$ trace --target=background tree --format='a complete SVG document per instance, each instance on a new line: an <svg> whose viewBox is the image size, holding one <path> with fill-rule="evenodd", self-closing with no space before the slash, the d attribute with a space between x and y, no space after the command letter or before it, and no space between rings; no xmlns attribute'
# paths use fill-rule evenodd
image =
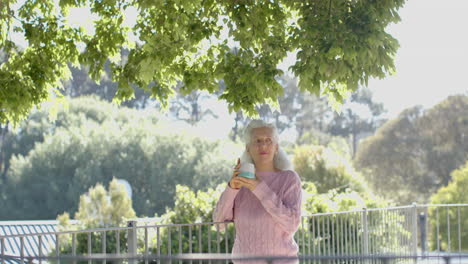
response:
<svg viewBox="0 0 468 264"><path fill-rule="evenodd" d="M60 1L46 0L39 3L26 1L17 9L13 9L13 1L3 1L0 16L0 48L10 55L9 60L0 66L1 85L0 110L0 122L17 122L28 114L32 107L61 94L63 82L71 77L69 65L83 64L88 67L90 76L95 80L100 80L105 68L106 60L110 59L111 78L118 83L118 90L114 98L119 101L133 98L134 85L150 93L166 107L175 85L180 81L186 85L186 91L204 90L212 93L218 90L218 80L225 80L226 88L220 98L226 101L230 110L236 112L242 109L252 115L256 105L275 102L282 94L282 87L274 78L282 73L277 67L289 52L298 51L292 71L300 79L299 86L304 91L329 94L335 102L342 102L345 92L357 90L359 83L367 83L368 79L374 77L382 78L394 69L393 59L398 46L397 41L385 31L388 25L400 21L397 10L404 4L404 0L362 1L300 1L278 0L270 2L194 1L168 1L156 2L136 0L92 1ZM86 33L83 28L68 23L69 9L73 7L88 7L96 18L93 33ZM137 11L137 18L133 26L125 26L124 11L132 7ZM26 47L20 48L12 40L12 30L26 38ZM121 60L120 49L129 49L127 60ZM228 43L233 43L237 46L238 52L233 54ZM137 41L129 41L129 32L133 33ZM226 36L220 33L225 26L229 29Z"/></svg>
<svg viewBox="0 0 468 264"><path fill-rule="evenodd" d="M193 91L185 95L181 94L179 89L176 97L172 101L170 109L171 113L176 119L184 121L193 126L205 119L209 116L215 118L219 117L210 109L206 107L206 100L215 96L211 96L203 92Z"/></svg>
<svg viewBox="0 0 468 264"><path fill-rule="evenodd" d="M43 142L46 135L53 135L58 128L63 128L68 129L72 127L80 127L90 120L99 124L109 121L115 122L123 124L131 120L138 121L146 120L143 122L157 123L159 112L150 110L144 113L126 108L120 108L113 104L104 102L99 100L94 96L73 99L68 102L66 107L58 111L54 121L49 116L48 106L39 111L35 111L26 119L22 121L17 129L11 129L7 126L2 130L3 136L1 156L2 178L6 182L11 158L16 155L26 156L34 147L38 143Z"/></svg>
<svg viewBox="0 0 468 264"><path fill-rule="evenodd" d="M369 191L363 177L352 167L351 160L341 155L332 149L323 146L305 145L297 147L294 151L294 156L293 163L295 169L303 181L313 182L316 187L318 193L325 193L331 190L335 190L338 192L342 192L348 189L362 193L369 192Z"/></svg>
<svg viewBox="0 0 468 264"><path fill-rule="evenodd" d="M435 179L434 184L438 187L445 186L452 180L450 173L461 166L468 158L468 95L461 95L449 97L432 108L427 110L419 122L421 136L427 141L426 149L427 148L426 156L428 171Z"/></svg>
<svg viewBox="0 0 468 264"><path fill-rule="evenodd" d="M447 210L439 210L435 208L430 209L429 213L431 216L430 226L431 234L430 238L431 242L430 246L432 250L437 250L437 241L441 241L440 245L440 250L448 250L449 235L446 228L438 231L438 226L445 226L449 225L450 230L458 230L459 226L463 227L468 225L468 210L461 206L459 213L453 208L447 208ZM430 200L432 204L464 204L468 203L468 194L465 187L468 185L468 159L465 164L451 173L451 180L448 185L440 188L436 193L432 195ZM460 236L461 246L461 250L468 250L468 230L462 228ZM450 239L451 245L458 245L459 241L458 236L452 235ZM449 218L450 223L447 222L447 218ZM436 214L440 214L437 219Z"/></svg>
<svg viewBox="0 0 468 264"><path fill-rule="evenodd" d="M419 202L423 203L427 202L430 195L449 181L451 171L462 165L468 158L468 150L467 141L463 139L468 132L468 96L460 95L449 97L432 108L425 111L420 107L410 108L401 113L397 118L390 120L377 130L375 135L364 140L360 145L355 161L357 168L365 171L369 181L376 191L386 197L395 199L401 203Z"/></svg>
<svg viewBox="0 0 468 264"><path fill-rule="evenodd" d="M76 225L71 225L69 213L65 213L57 216L60 230L79 230L108 227L119 227L126 226L127 219L135 218L136 214L132 207L132 202L126 190L124 185L119 183L115 178L109 184L109 189L108 191L99 183L89 189L88 192L80 196L78 210L75 214L75 220L79 220ZM80 254L86 254L88 251L88 238L86 233L79 233L76 238L77 239L76 252ZM102 235L99 231L91 233L92 245L92 252L97 253L102 253ZM72 251L72 240L70 235L60 236L60 252L70 254ZM116 252L116 234L111 232L106 232L106 252ZM120 231L120 240L121 250L125 252L126 244L126 231Z"/></svg>
<svg viewBox="0 0 468 264"><path fill-rule="evenodd" d="M113 112L103 106L101 111L93 112L95 108L99 109L99 103L95 101L87 108L82 104L83 109L75 114L63 112L58 113L57 123L64 122L58 127L43 126L50 133L44 135L42 141L36 141L26 155L17 154L12 157L8 174L8 192L3 194L9 214L1 216L10 219L47 219L63 211L72 212L76 209L76 201L81 194L98 182L106 184L114 177L127 180L132 185L134 208L139 216L152 215L156 212L162 213L166 206L172 206L176 184L184 184L196 189L212 187L226 180L223 176L230 174L230 168L225 164L231 164L235 156L230 152L238 150L237 146L230 143L208 141L203 139L165 131L164 124L154 123L146 115L155 116L149 112L124 108ZM103 120L101 124L94 120ZM127 120L122 123L117 120ZM20 126L19 131L24 131Z"/></svg>
<svg viewBox="0 0 468 264"><path fill-rule="evenodd" d="M341 136L347 138L351 137L352 155L354 156L357 150L359 140L373 134L377 128L381 126L386 121L382 116L385 112L383 104L374 102L372 97L372 93L367 87L354 92L343 106L340 113L336 112L333 113L333 118L328 126L327 131L334 136Z"/></svg>

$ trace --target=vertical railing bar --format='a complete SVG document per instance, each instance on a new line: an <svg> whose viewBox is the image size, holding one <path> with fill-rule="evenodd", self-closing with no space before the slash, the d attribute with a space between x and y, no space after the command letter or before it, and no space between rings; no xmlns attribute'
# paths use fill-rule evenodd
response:
<svg viewBox="0 0 468 264"><path fill-rule="evenodd" d="M376 236L375 234L376 241L375 250L375 254L380 255L381 253L382 238L380 235L381 229L382 211L378 210L379 211L375 211L376 216L375 219L375 230Z"/></svg>
<svg viewBox="0 0 468 264"><path fill-rule="evenodd" d="M388 226L389 227L393 226L391 224L390 214L391 212L389 209L385 214L385 222L384 226L388 229L386 231L386 243L390 243L390 245L393 245L392 240L393 237L392 233L392 229L390 228L389 230ZM384 253L388 253L392 254L393 253L391 247L392 246L388 247L387 248L387 252Z"/></svg>
<svg viewBox="0 0 468 264"><path fill-rule="evenodd" d="M189 230L189 252L190 254L193 253L192 250L192 225L190 225L188 226Z"/></svg>
<svg viewBox="0 0 468 264"><path fill-rule="evenodd" d="M340 255L344 256L344 239L343 222L343 215L340 215Z"/></svg>
<svg viewBox="0 0 468 264"><path fill-rule="evenodd" d="M211 253L211 226L208 226L208 253Z"/></svg>
<svg viewBox="0 0 468 264"><path fill-rule="evenodd" d="M226 223L224 223L225 240L225 251L226 253L229 252L229 239L228 228L228 224ZM228 260L226 260L226 263L228 263Z"/></svg>
<svg viewBox="0 0 468 264"><path fill-rule="evenodd" d="M204 226L200 225L199 224L199 229L198 233L199 231L198 240L198 249L199 253L202 253L202 227Z"/></svg>
<svg viewBox="0 0 468 264"><path fill-rule="evenodd" d="M358 214L356 211L354 214L354 236L353 234L354 242L354 249L355 255L359 255L358 237L358 230L359 232L358 225Z"/></svg>
<svg viewBox="0 0 468 264"><path fill-rule="evenodd" d="M120 230L116 230L115 237L116 235L116 254L119 255L120 253Z"/></svg>
<svg viewBox="0 0 468 264"><path fill-rule="evenodd" d="M462 252L461 249L461 225L460 210L460 206L457 206L457 210L458 226L458 252Z"/></svg>
<svg viewBox="0 0 468 264"><path fill-rule="evenodd" d="M321 242L322 236L320 228L320 216L317 216L317 240L318 256L322 255L321 254Z"/></svg>
<svg viewBox="0 0 468 264"><path fill-rule="evenodd" d="M347 218L348 218L347 224L348 222L348 248L347 246L349 255L353 255L353 248L352 237L351 218L351 212Z"/></svg>
<svg viewBox="0 0 468 264"><path fill-rule="evenodd" d="M148 240L148 223L145 223L144 232L144 237L145 243L144 241L145 251L145 264L148 264L148 255L149 251Z"/></svg>
<svg viewBox="0 0 468 264"><path fill-rule="evenodd" d="M160 230L161 231L159 226L157 226L156 229L157 243L156 241L157 247L157 251L158 261L157 259L158 264L160 263L161 249L162 242L161 239L161 234Z"/></svg>
<svg viewBox="0 0 468 264"><path fill-rule="evenodd" d="M20 263L23 264L24 264L24 238L22 235L20 238Z"/></svg>
<svg viewBox="0 0 468 264"><path fill-rule="evenodd" d="M312 236L310 223L310 219L313 219L313 217L307 217L307 224L308 240L308 254L310 257L311 253L311 236ZM308 263L310 264L311 262L310 258L309 260L308 258Z"/></svg>
<svg viewBox="0 0 468 264"><path fill-rule="evenodd" d="M56 233L56 257L59 257L60 255L60 238L58 233ZM58 258L57 263L60 264L60 259L59 260Z"/></svg>
<svg viewBox="0 0 468 264"><path fill-rule="evenodd" d="M377 254L381 255L382 254L383 254L382 248L384 244L383 241L384 237L383 236L384 216L385 212L382 210L380 211L378 211L377 225L378 229L377 228L378 232L377 235L378 239Z"/></svg>
<svg viewBox="0 0 468 264"><path fill-rule="evenodd" d="M336 243L336 239L335 224L336 214L332 214L334 215L331 215L331 226L330 230L331 234L331 250L332 248L331 254L332 256L336 256L336 249L335 247ZM334 259L332 263L336 263L336 259Z"/></svg>
<svg viewBox="0 0 468 264"><path fill-rule="evenodd" d="M418 254L418 227L417 229L418 221L418 213L417 204L415 203L413 203L413 205L411 209L411 217L412 235L411 240L412 250L411 254L414 256L417 256Z"/></svg>
<svg viewBox="0 0 468 264"><path fill-rule="evenodd" d="M363 232L362 223L362 211L357 211L355 216L356 220L356 231L357 229L356 236L356 241L357 241L356 245L358 254L357 255L362 257L363 255L363 248L362 244L363 244L362 236ZM356 262L359 263L359 261L362 261L362 258L358 258L360 259Z"/></svg>
<svg viewBox="0 0 468 264"><path fill-rule="evenodd" d="M1 237L0 240L1 246L0 253L3 257L5 254L5 238L3 237ZM4 264L5 264L5 259L3 258L1 258L1 263ZM41 254L40 247L39 246L39 257L42 257L40 255ZM39 243L41 243L41 236L39 236ZM40 258L40 264L42 259Z"/></svg>
<svg viewBox="0 0 468 264"><path fill-rule="evenodd" d="M182 246L182 228L179 224L178 229L178 243L179 249L178 253L181 254L183 253ZM179 260L179 264L182 264L182 262L183 261Z"/></svg>
<svg viewBox="0 0 468 264"><path fill-rule="evenodd" d="M372 232L370 232L371 236L371 240L372 242L370 243L372 248L371 250L371 254L374 255L378 254L377 253L377 245L378 241L376 223L377 221L378 211L372 211L370 212L371 218L371 222L370 220ZM376 259L373 259L373 262L376 263Z"/></svg>
<svg viewBox="0 0 468 264"><path fill-rule="evenodd" d="M199 253L202 253L203 249L201 248L203 247L202 242L202 229L203 225L200 224L199 226L198 235L198 249ZM199 260L199 264L202 264L202 260Z"/></svg>
<svg viewBox="0 0 468 264"><path fill-rule="evenodd" d="M409 208L407 209L408 221L408 230L410 230L410 234L414 234L413 233L412 230L412 224L411 226L412 220L411 222L412 216L411 209ZM412 245L412 235L411 236L411 237L408 237L408 242L407 240L408 246L407 256L411 254Z"/></svg>
<svg viewBox="0 0 468 264"><path fill-rule="evenodd" d="M305 253L305 242L304 244L305 240L304 234L305 230L304 219L305 218L301 217L301 223L302 229L301 234L302 238L301 242L302 240L302 252Z"/></svg>
<svg viewBox="0 0 468 264"><path fill-rule="evenodd" d="M72 256L76 256L76 233L72 233Z"/></svg>
<svg viewBox="0 0 468 264"><path fill-rule="evenodd" d="M403 231L406 231L405 221L406 217L404 213L405 213L405 210L403 209L399 209L396 214L398 218L398 222L402 227ZM401 245L399 250L400 254L400 256L404 256L405 247L404 242L406 233L404 233L399 236L399 243L397 244Z"/></svg>
<svg viewBox="0 0 468 264"><path fill-rule="evenodd" d="M216 236L217 240L216 238L217 242L216 240L217 246L217 253L220 253L220 231L219 224L216 224Z"/></svg>
<svg viewBox="0 0 468 264"><path fill-rule="evenodd" d="M400 210L395 210L394 214L397 222L399 226L403 226L402 225ZM399 233L397 239L398 245L402 245L403 241L402 243L403 238ZM399 247L398 250L398 254L401 258L402 254L402 247Z"/></svg>
<svg viewBox="0 0 468 264"><path fill-rule="evenodd" d="M87 232L87 252L88 256L91 256L92 252L91 241L91 232Z"/></svg>
<svg viewBox="0 0 468 264"><path fill-rule="evenodd" d="M397 225L393 219L393 210L389 210L388 213L387 220L388 218L388 226L392 227L392 226L394 227L389 230L389 234L390 236L389 240L391 243L391 247L389 248L390 252L389 253L396 255L396 252L394 247L396 243L395 241Z"/></svg>
<svg viewBox="0 0 468 264"><path fill-rule="evenodd" d="M180 226L178 226L178 243L179 249L178 253L180 254L184 253L182 251L182 229L181 231L182 227Z"/></svg>
<svg viewBox="0 0 468 264"><path fill-rule="evenodd" d="M233 244L234 246L234 242L236 237L236 230L234 222L233 225L234 225L233 232Z"/></svg>
<svg viewBox="0 0 468 264"><path fill-rule="evenodd" d="M437 237L436 235L437 239L437 251L440 252L440 248L439 231L439 209L440 208L436 207L436 229Z"/></svg>
<svg viewBox="0 0 468 264"><path fill-rule="evenodd" d="M322 245L323 247L323 253L326 254L327 254L326 251L327 253L326 243L327 241L325 240L329 238L326 238L326 234L325 231L326 233L325 224L325 216L323 216L322 221L322 231L323 237L322 235L323 241L322 239L323 243Z"/></svg>
<svg viewBox="0 0 468 264"><path fill-rule="evenodd" d="M402 209L402 215L403 219L402 223L406 232L408 231L407 222L407 209ZM403 248L402 251L402 256L405 256L407 253L407 238L405 233L405 236L402 237Z"/></svg>
<svg viewBox="0 0 468 264"><path fill-rule="evenodd" d="M398 247L396 246L401 244L401 238L400 233L402 232L398 232L399 233L396 233L396 244L394 249L397 251L397 255L400 256L401 256L401 249L400 247L396 248ZM398 227L399 226L401 225L400 220L400 216L397 210L396 209L393 213L393 218Z"/></svg>
<svg viewBox="0 0 468 264"><path fill-rule="evenodd" d="M381 238L382 216L382 210L379 210L375 211L375 215L376 215L374 224L375 230L375 237L376 239L375 244L376 242L375 249L375 254L377 255L381 255L382 237Z"/></svg>
<svg viewBox="0 0 468 264"><path fill-rule="evenodd" d="M390 211L387 210L383 211L383 223L382 225L383 233L382 235L386 234L387 235L383 236L384 244L387 245L391 243L391 239L390 230L388 230L389 225L390 227L389 216L389 212ZM389 251L389 247L387 246L385 252L383 252L384 254L391 253L387 251ZM387 229L387 230L385 229L386 227Z"/></svg>
<svg viewBox="0 0 468 264"><path fill-rule="evenodd" d="M38 235L38 252L39 260L39 264L42 264L42 235ZM4 255L4 252L3 247L4 241L2 237L2 249L1 254ZM2 264L5 264L3 260L3 257L2 260Z"/></svg>
<svg viewBox="0 0 468 264"><path fill-rule="evenodd" d="M407 210L408 216L408 230L410 230L411 237L408 237L408 250L407 255L410 255L412 251L411 252L412 246L412 233L413 235L412 228L413 230L412 225L412 208L408 208Z"/></svg>
<svg viewBox="0 0 468 264"><path fill-rule="evenodd" d="M388 224L387 226L393 227L388 230L389 238L390 243L391 241L391 245L389 248L389 252L387 253L393 254L395 255L396 253L393 247L395 246L396 242L395 243L395 238L397 227L398 226L394 223L392 215L393 211L394 210L390 210L389 212L388 210L387 217Z"/></svg>
<svg viewBox="0 0 468 264"><path fill-rule="evenodd" d="M168 247L168 255L171 256L172 256L172 242L171 233L172 231L170 226L167 227L168 233L167 231L168 235L168 241L167 239Z"/></svg>
<svg viewBox="0 0 468 264"><path fill-rule="evenodd" d="M87 237L88 241L87 242L88 252L88 256L91 256L92 254L92 246L91 242L92 244L91 232L88 232L88 236ZM92 264L92 261L90 260L87 262L90 264Z"/></svg>
<svg viewBox="0 0 468 264"><path fill-rule="evenodd" d="M401 256L407 255L406 254L406 247L407 249L406 242L406 232L408 231L407 226L407 220L406 209L400 209L401 211L402 212L398 215L403 218L401 222L402 225L405 232L405 233L401 238L401 246L402 244Z"/></svg>
<svg viewBox="0 0 468 264"><path fill-rule="evenodd" d="M340 214L336 214L335 216L336 222L335 235L336 233L336 251L337 255L342 255L341 250L341 243L342 235L340 231L340 222L341 216Z"/></svg>
<svg viewBox="0 0 468 264"><path fill-rule="evenodd" d="M316 255L316 249L315 251L316 247L315 248L316 243L315 243L316 241L315 236L316 238L315 225L315 217L311 216L312 222L312 232L311 236L315 239L312 240L312 252L314 253L312 253L315 258Z"/></svg>
<svg viewBox="0 0 468 264"><path fill-rule="evenodd" d="M449 207L446 207L447 221L447 230L448 238L447 236L448 240L447 242L448 244L448 252L451 252L451 243L450 230L451 232L450 227L450 220Z"/></svg>
<svg viewBox="0 0 468 264"><path fill-rule="evenodd" d="M343 215L344 221L344 251L346 256L349 256L348 245L349 245L348 242L348 222L346 217L345 219L345 215Z"/></svg>
<svg viewBox="0 0 468 264"><path fill-rule="evenodd" d="M394 253L391 247L394 243L392 242L394 237L392 231L393 233L395 226L394 228L390 228L394 225L392 225L391 214L391 210L387 210L386 213L385 219L386 222L384 226L387 228L386 233L386 243L390 243L390 245L391 246L387 247L387 254L394 254Z"/></svg>
<svg viewBox="0 0 468 264"><path fill-rule="evenodd" d="M362 236L363 244L362 242L363 249L363 253L364 255L368 255L368 226L367 221L368 223L367 216L367 209L365 208L363 208L362 214L361 219L362 217L362 228L363 232Z"/></svg>
<svg viewBox="0 0 468 264"><path fill-rule="evenodd" d="M208 253L211 253L211 232L212 226L208 226ZM209 260L208 263L211 264L211 260Z"/></svg>
<svg viewBox="0 0 468 264"><path fill-rule="evenodd" d="M330 243L332 236L331 237L330 226L330 214L327 218L327 232L328 240L327 238L328 246L328 256L331 256L331 243Z"/></svg>
<svg viewBox="0 0 468 264"><path fill-rule="evenodd" d="M106 231L103 231L102 234L102 254L106 254ZM102 262L103 264L107 263L106 262L105 258Z"/></svg>
<svg viewBox="0 0 468 264"><path fill-rule="evenodd" d="M229 247L228 242L229 244L228 224L226 223L224 223L225 240L225 252L228 253L229 251ZM230 262L226 259L225 263L227 264Z"/></svg>

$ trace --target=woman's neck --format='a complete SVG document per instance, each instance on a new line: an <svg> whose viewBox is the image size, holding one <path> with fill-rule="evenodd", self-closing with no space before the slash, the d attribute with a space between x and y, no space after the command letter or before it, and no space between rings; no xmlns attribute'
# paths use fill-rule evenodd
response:
<svg viewBox="0 0 468 264"><path fill-rule="evenodd" d="M260 165L256 165L256 170L259 171L276 171L276 170L273 164L258 164Z"/></svg>

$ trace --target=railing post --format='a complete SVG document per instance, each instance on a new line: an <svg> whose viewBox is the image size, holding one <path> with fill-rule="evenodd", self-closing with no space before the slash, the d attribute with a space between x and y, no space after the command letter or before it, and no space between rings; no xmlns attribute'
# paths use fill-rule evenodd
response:
<svg viewBox="0 0 468 264"><path fill-rule="evenodd" d="M136 256L137 254L137 222L133 220L127 222L127 226L130 227L132 227L128 230L127 243L128 253L130 257ZM130 258L128 263L131 264L135 263L135 260Z"/></svg>
<svg viewBox="0 0 468 264"><path fill-rule="evenodd" d="M426 251L426 247L427 235L426 230L427 220L427 216L424 212L420 214L419 215L419 228L420 232L421 250L421 254L424 255Z"/></svg>
<svg viewBox="0 0 468 264"><path fill-rule="evenodd" d="M417 226L418 222L417 221L418 217L417 208L417 204L415 203L413 203L412 212L411 217L412 215L412 231L411 229L412 237L412 252L413 256L417 256L418 246L418 237L417 239L418 230Z"/></svg>
<svg viewBox="0 0 468 264"><path fill-rule="evenodd" d="M5 264L4 256L5 254L5 241L4 237L0 237L0 249L1 247L0 253L2 257L1 258L1 263L4 264Z"/></svg>
<svg viewBox="0 0 468 264"><path fill-rule="evenodd" d="M362 247L363 245L362 253L363 251L364 256L368 256L369 254L368 228L368 223L367 208L363 208L362 215L362 228L363 232L362 236L363 238L363 242Z"/></svg>

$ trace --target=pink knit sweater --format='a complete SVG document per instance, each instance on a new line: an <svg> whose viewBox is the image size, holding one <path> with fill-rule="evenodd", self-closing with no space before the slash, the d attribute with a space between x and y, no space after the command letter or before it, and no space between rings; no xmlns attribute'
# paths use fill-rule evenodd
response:
<svg viewBox="0 0 468 264"><path fill-rule="evenodd" d="M233 220L235 224L236 236L232 252L234 254L282 256L297 256L298 251L298 247L293 237L300 223L301 213L301 198L302 194L300 177L293 171L281 171L277 172L256 172L257 176L260 181L256 188L252 191L244 187L238 190L227 187L221 196L214 211L213 218L214 222L219 222Z"/></svg>

